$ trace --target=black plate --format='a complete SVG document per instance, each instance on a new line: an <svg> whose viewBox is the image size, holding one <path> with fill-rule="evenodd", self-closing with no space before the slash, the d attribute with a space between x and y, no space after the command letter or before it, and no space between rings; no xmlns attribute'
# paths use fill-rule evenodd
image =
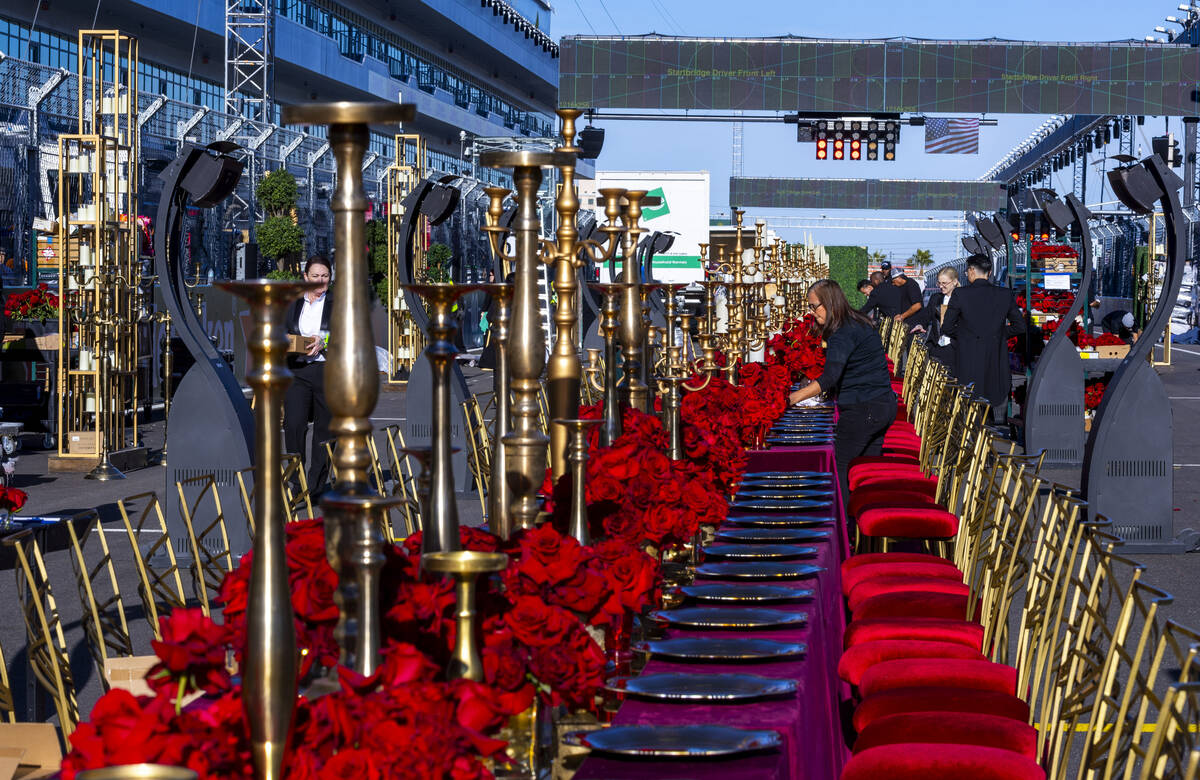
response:
<svg viewBox="0 0 1200 780"><path fill-rule="evenodd" d="M714 703L734 703L763 698L794 694L798 686L797 681L790 679L778 679L748 674L727 674L677 673L646 674L638 677L609 680L607 687L611 690L648 699L685 703L705 702Z"/></svg>
<svg viewBox="0 0 1200 780"><path fill-rule="evenodd" d="M812 577L825 570L823 567L805 563L797 563L766 561L748 562L735 561L703 563L697 566L695 571L698 576L709 578L728 579L773 580Z"/></svg>
<svg viewBox="0 0 1200 780"><path fill-rule="evenodd" d="M830 472L816 471L758 471L756 472L745 472L742 478L751 478L767 480L805 478L817 478L832 479L833 474Z"/></svg>
<svg viewBox="0 0 1200 780"><path fill-rule="evenodd" d="M755 559L759 560L810 557L817 555L817 547L767 543L765 544L715 544L702 548L703 555L719 558Z"/></svg>
<svg viewBox="0 0 1200 780"><path fill-rule="evenodd" d="M801 515L790 515L786 514L774 515L746 514L744 515L728 515L727 522L735 526L772 527L791 527L796 528L829 525L834 522L833 518L827 516L817 517L809 517Z"/></svg>
<svg viewBox="0 0 1200 780"><path fill-rule="evenodd" d="M670 758L691 759L734 755L777 748L783 743L780 734L772 730L752 730L705 724L677 726L647 725L613 726L593 731L568 733L564 738L569 744L586 747L595 753L644 758Z"/></svg>
<svg viewBox="0 0 1200 780"><path fill-rule="evenodd" d="M715 535L716 539L727 542L742 544L783 544L822 541L828 539L831 535L831 530L811 528L761 528L747 527L724 529L718 530Z"/></svg>
<svg viewBox="0 0 1200 780"><path fill-rule="evenodd" d="M807 613L760 607L746 607L698 606L651 612L651 617L677 627L706 630L713 629L750 630L802 625L808 621Z"/></svg>
<svg viewBox="0 0 1200 780"><path fill-rule="evenodd" d="M832 489L827 486L753 485L748 486L743 484L739 488L735 498L757 498L800 499L824 499L831 498L834 494Z"/></svg>
<svg viewBox="0 0 1200 780"><path fill-rule="evenodd" d="M788 642L750 637L690 637L685 636L668 639L653 640L639 644L634 649L652 656L675 660L699 662L710 661L726 662L737 661L762 661L791 658L805 654L808 649L804 643Z"/></svg>
<svg viewBox="0 0 1200 780"><path fill-rule="evenodd" d="M743 498L739 496L730 502L730 507L737 510L765 511L778 512L809 512L829 508L832 504L832 498L816 498L812 499L800 498L787 498L783 499L747 497Z"/></svg>
<svg viewBox="0 0 1200 780"><path fill-rule="evenodd" d="M730 583L694 583L678 589L687 597L704 602L731 603L761 603L794 601L811 599L814 595L814 590L785 585Z"/></svg>

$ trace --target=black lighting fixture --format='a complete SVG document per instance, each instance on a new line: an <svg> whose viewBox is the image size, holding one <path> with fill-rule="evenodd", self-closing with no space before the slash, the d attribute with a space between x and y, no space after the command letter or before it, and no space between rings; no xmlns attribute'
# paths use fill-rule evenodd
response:
<svg viewBox="0 0 1200 780"><path fill-rule="evenodd" d="M1148 215L1154 212L1157 202L1164 197L1163 188L1145 165L1138 165L1135 159L1127 155L1119 155L1119 162L1125 163L1120 167L1108 172L1107 176L1114 193L1121 202L1132 211L1141 215ZM1182 186L1182 182L1176 174L1167 170L1168 178L1167 184L1177 189Z"/></svg>
<svg viewBox="0 0 1200 780"><path fill-rule="evenodd" d="M1050 226L1059 234L1064 234L1070 229L1074 216L1065 204L1059 200L1057 195L1052 189L1041 188L1033 191L1034 199Z"/></svg>
<svg viewBox="0 0 1200 780"><path fill-rule="evenodd" d="M802 142L810 139L816 142L816 160L862 160L875 161L880 160L895 161L899 132L899 122L894 120L879 121L875 120L821 120L812 125L801 122L798 128L797 141Z"/></svg>
<svg viewBox="0 0 1200 780"><path fill-rule="evenodd" d="M578 156L582 159L598 159L603 147L605 136L605 130L589 124L580 131L577 138L577 143L581 150Z"/></svg>
<svg viewBox="0 0 1200 780"><path fill-rule="evenodd" d="M981 238L991 248L997 250L1005 250L1006 244L1004 230L993 218L977 220L975 226L978 231Z"/></svg>
<svg viewBox="0 0 1200 780"><path fill-rule="evenodd" d="M988 253L977 237L968 235L962 237L961 242L964 248L970 255L987 255Z"/></svg>

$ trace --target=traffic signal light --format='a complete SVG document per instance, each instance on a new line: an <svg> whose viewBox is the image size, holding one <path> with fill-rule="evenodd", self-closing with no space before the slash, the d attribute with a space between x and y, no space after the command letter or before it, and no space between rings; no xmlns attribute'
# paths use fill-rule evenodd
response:
<svg viewBox="0 0 1200 780"><path fill-rule="evenodd" d="M825 139L820 139L816 141L816 158L819 160L825 160L828 156L828 141Z"/></svg>
<svg viewBox="0 0 1200 780"><path fill-rule="evenodd" d="M833 159L838 160L844 159L845 155L845 140L838 139L833 142Z"/></svg>
<svg viewBox="0 0 1200 780"><path fill-rule="evenodd" d="M876 161L882 159L890 161L895 160L899 133L899 121L819 120L813 126L813 139L816 144L816 160L861 160Z"/></svg>

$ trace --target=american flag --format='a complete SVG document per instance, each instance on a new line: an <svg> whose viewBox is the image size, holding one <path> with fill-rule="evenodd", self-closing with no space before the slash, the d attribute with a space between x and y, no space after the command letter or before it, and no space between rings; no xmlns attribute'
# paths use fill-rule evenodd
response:
<svg viewBox="0 0 1200 780"><path fill-rule="evenodd" d="M979 118L927 118L925 126L925 153L972 154L979 154Z"/></svg>

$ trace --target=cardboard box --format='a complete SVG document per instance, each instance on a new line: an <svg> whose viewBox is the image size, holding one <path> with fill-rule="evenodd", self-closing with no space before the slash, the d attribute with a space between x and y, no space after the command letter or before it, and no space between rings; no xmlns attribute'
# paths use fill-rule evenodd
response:
<svg viewBox="0 0 1200 780"><path fill-rule="evenodd" d="M1078 258L1072 257L1045 257L1037 261L1043 270L1049 272L1065 272L1074 273L1078 271Z"/></svg>
<svg viewBox="0 0 1200 780"><path fill-rule="evenodd" d="M307 353L308 347L313 337L306 337L301 335L289 334L288 337L289 340L288 353L299 354Z"/></svg>
<svg viewBox="0 0 1200 780"><path fill-rule="evenodd" d="M51 777L59 771L62 757L62 748L56 727L48 723L0 723L0 780L34 780Z"/></svg>
<svg viewBox="0 0 1200 780"><path fill-rule="evenodd" d="M97 434L95 431L69 431L67 435L68 447L68 451L74 454L83 454L98 453Z"/></svg>
<svg viewBox="0 0 1200 780"><path fill-rule="evenodd" d="M1128 354L1130 350L1130 345L1101 345L1096 347L1097 353L1101 359L1124 359Z"/></svg>
<svg viewBox="0 0 1200 780"><path fill-rule="evenodd" d="M142 655L138 656L109 658L105 664L104 675L109 684L110 688L118 688L126 690L136 696L153 696L154 692L145 680L146 675L153 666L157 663L158 659L155 655Z"/></svg>

